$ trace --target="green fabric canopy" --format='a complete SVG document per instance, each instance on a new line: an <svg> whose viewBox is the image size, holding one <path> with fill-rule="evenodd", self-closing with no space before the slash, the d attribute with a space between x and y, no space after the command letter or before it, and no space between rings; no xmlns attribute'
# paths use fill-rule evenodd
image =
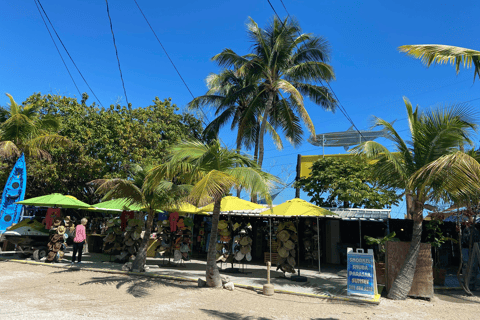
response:
<svg viewBox="0 0 480 320"><path fill-rule="evenodd" d="M92 206L79 200L72 196L59 194L60 193L53 193L53 194L37 197L17 202L15 204L30 205L40 207L57 207L64 208L85 209L90 208Z"/></svg>
<svg viewBox="0 0 480 320"><path fill-rule="evenodd" d="M141 207L137 205L133 204L128 204L128 200L122 198L120 199L115 199L95 204L92 209L93 210L106 211L121 211L125 210L134 211L141 211Z"/></svg>

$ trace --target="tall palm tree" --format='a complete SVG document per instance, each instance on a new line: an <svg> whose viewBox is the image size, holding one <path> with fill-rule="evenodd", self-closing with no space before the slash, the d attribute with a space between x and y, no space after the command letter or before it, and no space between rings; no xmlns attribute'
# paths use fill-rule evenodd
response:
<svg viewBox="0 0 480 320"><path fill-rule="evenodd" d="M437 163L442 160L444 156L452 156L462 146L466 144L472 144L471 134L477 128L470 109L463 105L454 105L441 109L436 109L420 112L416 106L415 110L409 101L404 97L410 129L410 141L404 141L390 123L377 117L375 121L377 126L382 126L388 136L385 136L395 144L395 153L390 152L387 148L375 141L364 142L352 151L356 153L365 155L369 158L378 160L375 172L379 179L404 190L406 198L407 215L414 220L411 245L400 271L388 295L391 299L405 299L411 287L416 266L416 262L419 251L422 230L423 210L426 202L444 192L447 182L456 181L457 185L463 178L457 175L452 177L450 169L444 166L438 167ZM436 172L436 178L425 179L426 171L431 165L443 169ZM450 191L454 187L450 186Z"/></svg>
<svg viewBox="0 0 480 320"><path fill-rule="evenodd" d="M267 122L275 108L282 106L300 117L312 135L316 134L314 126L304 106L303 98L305 94L316 104L327 110L335 111L336 102L327 87L315 85L315 83L334 79L334 73L332 67L328 64L329 56L329 49L326 39L309 34L302 34L299 24L294 20L285 19L284 21L274 18L271 24L264 29L259 28L256 22L251 18L247 27L249 36L253 43L253 52L244 56L239 55L230 49L226 49L212 58L221 67L235 67L245 74L249 74L259 79L261 83L255 99L264 99L261 109L262 115L262 120L259 130L259 137L258 165L262 167L264 154L264 138Z"/></svg>
<svg viewBox="0 0 480 320"><path fill-rule="evenodd" d="M232 188L240 186L248 191L262 195L271 203L269 191L272 184L277 178L262 171L250 157L222 147L217 139L208 144L203 144L199 142L185 142L172 148L171 153L167 162L152 169L147 178L151 187L155 187L162 181L175 178L193 186L188 197L190 202L198 207L214 201L214 207L212 219L212 226L207 257L206 280L208 287L220 287L222 284L216 262L216 251L215 247L217 240L219 216L222 197Z"/></svg>
<svg viewBox="0 0 480 320"><path fill-rule="evenodd" d="M154 217L158 209L169 207L174 207L180 203L190 190L190 186L186 185L181 185L166 181L160 181L154 188L146 188L145 179L152 166L148 166L142 167L137 165L132 167L129 179L97 179L89 183L97 187L96 193L104 194L103 200L116 199L122 198L127 199L126 204L128 205L133 204L139 206L146 212L147 216L144 235L132 265L132 269L143 271L146 262L148 242L153 224Z"/></svg>
<svg viewBox="0 0 480 320"><path fill-rule="evenodd" d="M480 80L480 51L455 46L430 44L428 45L405 45L398 48L400 52L405 52L406 54L422 60L423 63L428 67L433 64L450 64L454 65L458 75L462 63L464 67L469 68L473 65L474 67L474 80L478 76Z"/></svg>
<svg viewBox="0 0 480 320"><path fill-rule="evenodd" d="M48 115L40 115L41 105L36 104L18 105L10 94L6 93L10 100L9 108L0 107L0 157L7 158L18 157L22 152L29 156L43 158L50 160L52 156L45 150L51 147L58 146L65 146L69 144L69 140L62 136L52 133L59 130L60 122L58 118Z"/></svg>

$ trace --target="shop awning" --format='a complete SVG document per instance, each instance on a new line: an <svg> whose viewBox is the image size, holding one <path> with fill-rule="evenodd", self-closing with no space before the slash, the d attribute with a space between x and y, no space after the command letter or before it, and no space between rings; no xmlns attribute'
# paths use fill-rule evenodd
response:
<svg viewBox="0 0 480 320"><path fill-rule="evenodd" d="M296 199L289 200L279 205L265 211L260 214L263 216L271 216L290 217L305 216L303 217L324 216L335 215L335 213L298 198L294 198Z"/></svg>
<svg viewBox="0 0 480 320"><path fill-rule="evenodd" d="M206 212L202 211L198 208L191 204L184 202L186 203L182 203L180 206L172 208L164 208L165 211L170 212L178 212L181 214L193 214L206 215L210 215Z"/></svg>
<svg viewBox="0 0 480 320"><path fill-rule="evenodd" d="M350 208L327 208L329 210L337 215L337 217L343 220L349 220L356 221L354 220L377 221L383 221L389 219L391 210L389 209L372 209Z"/></svg>
<svg viewBox="0 0 480 320"><path fill-rule="evenodd" d="M235 197L231 196L226 197L222 198L220 211L223 213L226 212L239 211L243 212L258 209L265 210L265 206ZM214 207L214 203L212 203L200 209L199 208L199 212L213 212Z"/></svg>
<svg viewBox="0 0 480 320"><path fill-rule="evenodd" d="M32 198L22 201L16 202L16 204L36 206L39 207L54 207L65 208L82 209L91 208L91 205L88 204L79 200L73 196L65 195L58 193L53 193L53 194Z"/></svg>

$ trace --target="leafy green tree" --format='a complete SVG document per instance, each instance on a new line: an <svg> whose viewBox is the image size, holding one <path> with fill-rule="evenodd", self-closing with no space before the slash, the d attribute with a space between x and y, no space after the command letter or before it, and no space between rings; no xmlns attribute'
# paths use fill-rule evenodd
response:
<svg viewBox="0 0 480 320"><path fill-rule="evenodd" d="M146 217L145 232L141 243L139 247L132 265L132 269L143 272L146 261L148 243L153 225L154 216L159 208L174 207L189 193L190 186L186 185L177 185L173 183L165 181L161 181L153 188L147 188L145 183L147 174L151 167L142 167L134 165L129 179L98 179L91 182L92 185L97 186L97 193L104 194L103 200L118 199L122 198L127 199L126 205L134 204L139 206L146 211Z"/></svg>
<svg viewBox="0 0 480 320"><path fill-rule="evenodd" d="M422 60L422 61L428 68L433 64L453 64L458 75L462 63L464 67L469 68L473 65L474 67L474 81L477 76L480 78L480 51L460 47L445 45L405 45L398 47L399 51L404 52L408 55Z"/></svg>
<svg viewBox="0 0 480 320"><path fill-rule="evenodd" d="M4 158L18 158L23 152L27 157L33 157L51 160L51 156L46 150L52 147L69 145L68 139L60 135L56 134L60 126L60 122L58 118L48 114L42 114L42 109L43 105L40 103L30 103L18 105L10 94L6 93L10 100L9 108L0 107L0 157Z"/></svg>
<svg viewBox="0 0 480 320"><path fill-rule="evenodd" d="M423 210L427 201L445 193L445 190L452 190L465 187L464 181L469 181L471 175L469 171L470 167L464 164L463 158L458 156L461 148L466 144L472 144L471 136L476 127L472 111L464 105L456 105L420 112L416 106L415 110L409 101L404 97L409 124L410 136L408 141L403 140L390 123L380 118L375 119L377 125L383 127L389 140L395 144L395 153L389 151L386 147L375 141L364 142L352 151L361 154L370 159L378 160L375 170L376 178L403 189L406 197L407 215L413 219L413 232L411 244L403 265L389 292L388 297L392 299L405 299L411 288L421 241L423 214ZM478 190L478 181L473 184L471 188Z"/></svg>
<svg viewBox="0 0 480 320"><path fill-rule="evenodd" d="M169 99L161 100L156 98L150 106L131 109L119 106L114 106L104 109L93 104L87 105L88 95L84 94L82 100L56 95L43 95L36 93L28 98L24 105L40 105L39 114L62 119L58 133L71 141L70 145L50 148L51 161L35 158L27 158L28 181L26 197L33 197L56 192L70 194L87 203L96 203L101 198L93 188L85 186L87 182L101 178L128 178L132 164L146 165L160 162L167 154L167 148L185 139L201 138L202 127L200 121L189 113L179 114L178 109ZM5 162L0 178L0 183L4 184L13 165L14 161Z"/></svg>
<svg viewBox="0 0 480 320"><path fill-rule="evenodd" d="M240 73L248 74L260 81L259 89L254 99L262 102L254 113L261 114L261 122L258 135L258 165L262 167L264 154L264 136L267 129L267 121L271 121L272 126L276 127L270 116L275 113L278 125L287 133L296 130L296 138L290 141L295 144L300 143L302 138L301 121L305 124L311 134L315 134L314 126L304 106L303 97L307 96L312 101L326 110L335 111L336 102L329 90L322 85L316 85L315 83L334 79L334 73L332 67L328 64L329 58L329 48L326 40L311 34L303 34L297 21L286 19L282 21L276 18L264 29L259 28L256 22L251 18L247 27L249 36L253 43L253 52L244 56L239 55L230 49L226 49L212 58L220 67L237 67Z"/></svg>
<svg viewBox="0 0 480 320"><path fill-rule="evenodd" d="M222 284L216 262L216 251L215 247L217 240L221 201L223 196L233 188L239 186L250 192L257 193L264 197L271 203L269 191L272 184L277 178L262 171L256 163L250 157L222 147L217 139L207 145L197 141L185 142L173 147L167 162L154 168L150 171L148 179L150 188L155 188L165 181L177 180L193 186L187 200L197 206L201 206L214 202L214 207L212 219L212 226L207 257L206 280L208 287L220 287Z"/></svg>
<svg viewBox="0 0 480 320"><path fill-rule="evenodd" d="M394 188L388 186L373 178L373 166L363 157L354 157L347 159L332 158L328 157L317 160L313 165L311 175L296 182L296 186L301 188L312 198L309 200L319 206L332 207L342 203L344 207L356 207L379 208L389 207L397 204L401 196L396 191Z"/></svg>

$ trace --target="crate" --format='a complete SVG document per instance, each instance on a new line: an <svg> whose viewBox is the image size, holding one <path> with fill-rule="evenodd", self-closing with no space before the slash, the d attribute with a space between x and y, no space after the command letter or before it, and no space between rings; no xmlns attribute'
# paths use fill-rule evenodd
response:
<svg viewBox="0 0 480 320"><path fill-rule="evenodd" d="M265 252L264 255L264 263L267 263L269 260L272 264L272 265L276 264L278 260L278 253L272 253L272 255L271 260L270 260L270 253L269 252Z"/></svg>

